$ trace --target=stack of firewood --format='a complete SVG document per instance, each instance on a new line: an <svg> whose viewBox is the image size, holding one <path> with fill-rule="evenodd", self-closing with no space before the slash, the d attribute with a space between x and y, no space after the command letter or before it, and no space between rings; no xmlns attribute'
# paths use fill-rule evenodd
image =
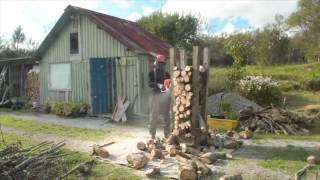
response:
<svg viewBox="0 0 320 180"><path fill-rule="evenodd" d="M173 68L173 78L172 76L173 91L174 105L173 103L174 123L174 129L181 131L187 131L189 130L191 125L190 121L191 115L191 106L193 93L192 92L192 81L191 83L192 75L192 70L191 66L187 66L183 69L179 69L176 67Z"/></svg>
<svg viewBox="0 0 320 180"><path fill-rule="evenodd" d="M35 71L31 71L27 73L26 84L26 95L31 98L32 101L39 101L40 97L40 92L39 83L40 85L39 78L39 72Z"/></svg>
<svg viewBox="0 0 320 180"><path fill-rule="evenodd" d="M63 156L61 149L65 144L64 142L58 143L51 146L49 142L43 142L38 144L31 147L26 148L22 148L20 143L6 145L4 148L0 149L0 179L8 180L11 179L52 179L55 177L51 177L53 174L54 168L57 164L57 159Z"/></svg>
<svg viewBox="0 0 320 180"><path fill-rule="evenodd" d="M312 118L290 112L284 109L279 108L269 107L257 112L255 112L249 108L240 111L241 116L240 121L240 129L249 129L254 132L270 133L279 134L306 134L310 132L305 128L314 121Z"/></svg>

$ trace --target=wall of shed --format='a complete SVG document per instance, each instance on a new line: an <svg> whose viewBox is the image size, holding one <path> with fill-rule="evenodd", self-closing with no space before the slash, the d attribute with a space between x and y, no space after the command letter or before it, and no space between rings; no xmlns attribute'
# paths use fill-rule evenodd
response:
<svg viewBox="0 0 320 180"><path fill-rule="evenodd" d="M90 84L89 59L95 57L101 58L108 57L120 57L120 59L127 59L131 63L126 66L122 66L119 61L117 64L117 95L126 95L131 102L133 102L137 93L138 95L134 109L135 112L146 112L141 107L143 96L145 89L148 71L146 63L148 55L138 55L132 52L128 51L126 47L103 30L97 27L98 26L85 16L81 16L80 19L79 28L75 30L71 23L70 23L63 29L45 53L40 62L40 66L41 70L40 75L40 99L41 103L47 103L50 98L50 94L52 91L48 89L49 79L49 63L71 63L71 90L69 93L69 100L90 103ZM79 55L69 55L69 33L74 31L78 29L79 35ZM123 81L121 85L121 77Z"/></svg>

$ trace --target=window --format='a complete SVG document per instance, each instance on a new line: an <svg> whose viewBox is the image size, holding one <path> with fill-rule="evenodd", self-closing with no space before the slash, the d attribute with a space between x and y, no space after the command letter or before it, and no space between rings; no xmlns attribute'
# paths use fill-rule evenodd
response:
<svg viewBox="0 0 320 180"><path fill-rule="evenodd" d="M70 33L70 54L78 54L79 52L79 43L78 38L78 34L77 32L75 33Z"/></svg>
<svg viewBox="0 0 320 180"><path fill-rule="evenodd" d="M70 69L71 71L70 63L63 63L59 64L50 64L50 88L56 90L70 90L71 88L71 74Z"/></svg>

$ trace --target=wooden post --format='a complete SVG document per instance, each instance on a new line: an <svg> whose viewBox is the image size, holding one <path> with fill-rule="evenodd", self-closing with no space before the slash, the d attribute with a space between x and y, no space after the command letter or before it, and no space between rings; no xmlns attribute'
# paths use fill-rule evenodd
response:
<svg viewBox="0 0 320 180"><path fill-rule="evenodd" d="M182 49L180 51L180 68L183 69L184 69L184 68L186 65L185 51L186 50Z"/></svg>
<svg viewBox="0 0 320 180"><path fill-rule="evenodd" d="M169 52L170 60L170 79L174 78L173 77L173 69L175 65L175 52L174 48L170 48ZM171 87L170 85L171 91L171 98L170 109L172 117L173 115L173 107L175 103L175 99L174 96L175 98L173 91L173 85L171 80ZM171 130L173 130L173 123L174 125L173 119L170 119L171 125ZM171 116L170 118L172 118Z"/></svg>
<svg viewBox="0 0 320 180"><path fill-rule="evenodd" d="M208 90L208 84L210 73L210 61L209 50L208 48L204 48L203 51L203 66L205 69L205 71L203 75L205 79L204 79L205 81L203 82L204 86L203 93L203 103L201 111L201 114L206 124L207 124L207 115L208 117L207 108Z"/></svg>
<svg viewBox="0 0 320 180"><path fill-rule="evenodd" d="M192 102L192 108L191 125L191 130L195 130L199 129L199 89L199 63L198 54L199 48L198 46L194 46L193 49L193 60L192 71L193 69L192 78L192 90L194 97L193 95Z"/></svg>

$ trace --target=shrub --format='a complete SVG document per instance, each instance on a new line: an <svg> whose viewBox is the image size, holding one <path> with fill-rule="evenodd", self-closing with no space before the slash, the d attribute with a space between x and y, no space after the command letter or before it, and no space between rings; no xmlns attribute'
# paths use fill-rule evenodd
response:
<svg viewBox="0 0 320 180"><path fill-rule="evenodd" d="M76 102L54 102L52 105L52 112L57 115L59 116L68 117L73 117L71 118L80 117L86 115L88 110L88 106L86 103Z"/></svg>
<svg viewBox="0 0 320 180"><path fill-rule="evenodd" d="M280 105L282 101L282 94L277 82L273 81L271 77L257 76L246 76L245 78L241 79L238 85L237 89L240 94L245 97L256 102L258 104L263 106L267 106L271 104L278 105Z"/></svg>

